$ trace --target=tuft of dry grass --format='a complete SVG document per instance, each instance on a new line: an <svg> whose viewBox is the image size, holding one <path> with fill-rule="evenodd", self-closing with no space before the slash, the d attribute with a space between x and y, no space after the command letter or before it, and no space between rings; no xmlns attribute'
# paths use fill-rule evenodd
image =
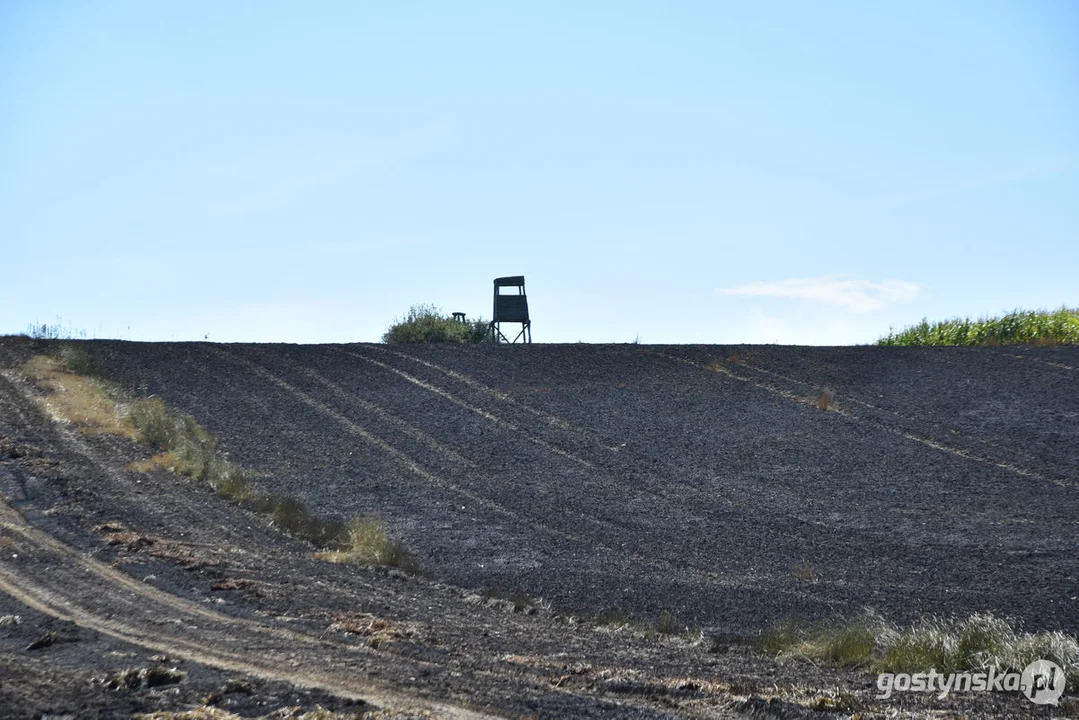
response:
<svg viewBox="0 0 1079 720"><path fill-rule="evenodd" d="M832 405L834 397L832 392L826 389L822 389L817 398L816 404L818 409L824 411L829 410Z"/></svg>
<svg viewBox="0 0 1079 720"><path fill-rule="evenodd" d="M672 613L666 610L660 612L654 627L655 631L662 634L674 634L679 632L682 628L676 621Z"/></svg>
<svg viewBox="0 0 1079 720"><path fill-rule="evenodd" d="M321 560L338 563L354 563L397 567L410 572L418 572L419 566L415 559L402 543L391 538L384 522L376 516L366 516L353 519L348 526L346 538L339 549L316 553L315 557Z"/></svg>
<svg viewBox="0 0 1079 720"><path fill-rule="evenodd" d="M159 666L143 668L135 667L108 673L103 676L91 679L93 683L102 685L113 690L132 690L142 688L151 688L181 683L186 677L186 673L175 668L170 668Z"/></svg>
<svg viewBox="0 0 1079 720"><path fill-rule="evenodd" d="M791 573L794 578L805 581L813 581L820 578L812 566L808 561L804 560L794 565Z"/></svg>
<svg viewBox="0 0 1079 720"><path fill-rule="evenodd" d="M473 604L479 604L489 607L496 607L516 613L522 613L528 615L533 615L543 611L549 611L551 607L550 603L542 598L536 597L523 593L514 593L506 592L496 588L488 588L481 594L471 594L466 597L466 601Z"/></svg>
<svg viewBox="0 0 1079 720"><path fill-rule="evenodd" d="M411 624L393 621L367 613L340 613L334 616L334 621L326 630L333 632L338 632L363 637L369 647L376 649L398 641L410 639L418 633L415 626Z"/></svg>
<svg viewBox="0 0 1079 720"><path fill-rule="evenodd" d="M155 469L162 469L171 472L178 472L179 460L170 450L163 453L159 453L149 458L137 460L128 464L127 469L141 473L148 473Z"/></svg>

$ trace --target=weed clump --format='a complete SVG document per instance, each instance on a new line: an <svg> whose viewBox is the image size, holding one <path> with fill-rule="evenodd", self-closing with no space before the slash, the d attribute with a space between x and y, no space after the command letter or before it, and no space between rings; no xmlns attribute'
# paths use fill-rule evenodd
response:
<svg viewBox="0 0 1079 720"><path fill-rule="evenodd" d="M75 328L69 323L65 324L64 319L56 315L56 323L39 322L31 323L28 327L25 335L33 339L46 340L57 340L84 339L88 336L85 330Z"/></svg>
<svg viewBox="0 0 1079 720"><path fill-rule="evenodd" d="M151 464L168 468L197 480L205 481L221 496L236 502L243 502L251 492L246 472L239 466L222 458L218 450L216 438L198 424L192 416L172 410L159 397L151 397L132 403L127 417L141 441L163 452L151 459Z"/></svg>
<svg viewBox="0 0 1079 720"><path fill-rule="evenodd" d="M867 667L879 672L926 672L933 668L942 673L988 671L991 667L1003 672L1021 672L1031 662L1038 659L1051 660L1061 667L1068 677L1068 687L1074 691L1079 668L1079 638L1057 631L1030 633L1020 632L1011 622L988 613L976 613L964 618L926 617L907 627L900 627L888 622L877 613L869 611L846 623L814 627L791 621L784 622L758 640L758 649L769 655L826 660L838 665Z"/></svg>
<svg viewBox="0 0 1079 720"><path fill-rule="evenodd" d="M376 516L364 516L353 519L349 524L340 547L332 551L318 553L316 557L333 562L345 563L350 562L369 565L378 565L396 567L411 572L418 572L419 566L413 555L398 541L391 538L384 522Z"/></svg>

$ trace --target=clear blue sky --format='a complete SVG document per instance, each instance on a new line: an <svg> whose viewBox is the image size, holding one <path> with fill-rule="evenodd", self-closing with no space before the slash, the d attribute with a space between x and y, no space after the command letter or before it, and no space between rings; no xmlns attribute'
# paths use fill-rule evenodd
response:
<svg viewBox="0 0 1079 720"><path fill-rule="evenodd" d="M493 277L525 274L536 341L855 343L920 319L1079 304L1079 8L1073 0L846 2L142 2L2 0L0 9L0 333L24 331L32 321L62 322L98 337L315 342L377 340L393 318L419 302L489 317Z"/></svg>

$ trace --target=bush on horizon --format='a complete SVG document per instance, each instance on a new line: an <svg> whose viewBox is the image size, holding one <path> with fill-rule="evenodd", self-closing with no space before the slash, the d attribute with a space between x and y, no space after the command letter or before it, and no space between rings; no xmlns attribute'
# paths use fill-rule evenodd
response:
<svg viewBox="0 0 1079 720"><path fill-rule="evenodd" d="M481 319L463 322L443 314L439 308L433 305L413 305L404 319L396 319L382 337L382 341L389 344L406 343L479 343L485 340L488 323Z"/></svg>
<svg viewBox="0 0 1079 720"><path fill-rule="evenodd" d="M1018 309L1002 317L973 319L967 318L955 318L930 324L926 319L897 333L890 332L876 343L882 346L987 346L1010 345L1055 345L1079 343L1079 309L1061 308L1054 311L1026 311Z"/></svg>

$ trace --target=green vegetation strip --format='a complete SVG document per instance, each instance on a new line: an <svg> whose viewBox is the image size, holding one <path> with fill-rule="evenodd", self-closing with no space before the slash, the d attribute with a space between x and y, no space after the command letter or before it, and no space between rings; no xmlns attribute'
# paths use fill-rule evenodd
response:
<svg viewBox="0 0 1079 720"><path fill-rule="evenodd" d="M876 343L883 346L988 346L1011 345L1058 345L1079 343L1079 309L1061 308L1054 311L1029 311L1017 310L1002 317L973 320L964 317L931 323L926 320L896 333L891 332Z"/></svg>

